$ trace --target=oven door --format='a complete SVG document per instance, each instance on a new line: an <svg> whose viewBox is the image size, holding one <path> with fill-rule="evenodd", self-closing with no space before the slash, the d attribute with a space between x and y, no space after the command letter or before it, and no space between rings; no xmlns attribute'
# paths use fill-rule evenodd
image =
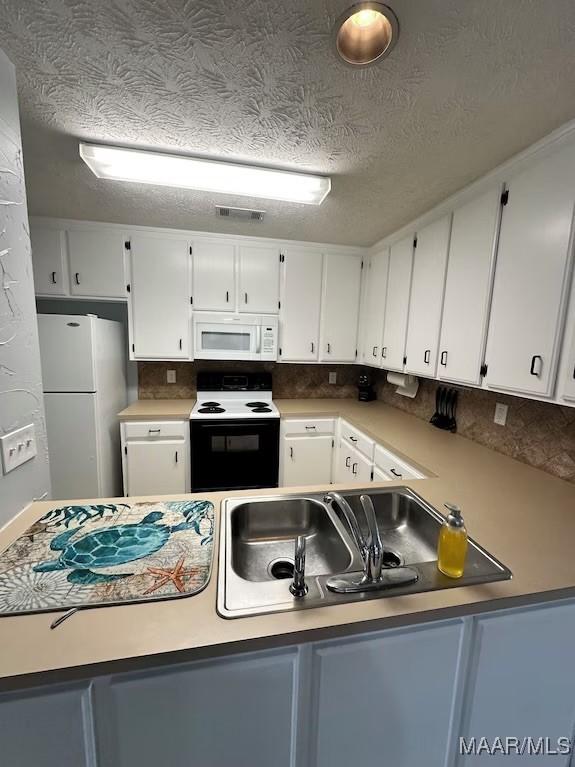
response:
<svg viewBox="0 0 575 767"><path fill-rule="evenodd" d="M200 420L191 422L191 486L193 491L207 491L278 487L279 453L279 419L251 420Z"/></svg>
<svg viewBox="0 0 575 767"><path fill-rule="evenodd" d="M260 359L261 335L261 327L255 324L227 323L215 323L196 318L194 325L194 355L196 359L237 360L256 360Z"/></svg>

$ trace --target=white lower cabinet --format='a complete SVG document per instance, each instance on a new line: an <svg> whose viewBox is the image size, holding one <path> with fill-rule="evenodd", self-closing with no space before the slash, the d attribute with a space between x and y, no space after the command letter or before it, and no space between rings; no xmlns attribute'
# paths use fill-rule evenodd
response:
<svg viewBox="0 0 575 767"><path fill-rule="evenodd" d="M100 708L103 718L108 721L110 751L101 754L102 764L118 767L242 767L292 767L296 764L295 745L295 715L297 708L297 650L285 650L279 652L251 654L181 666L159 672L113 677ZM60 764L77 764L69 759Z"/></svg>
<svg viewBox="0 0 575 767"><path fill-rule="evenodd" d="M282 443L282 460L283 468L281 484L285 486L298 486L331 483L332 471L332 461L334 441L333 436L319 435L315 436L291 436L285 437Z"/></svg>
<svg viewBox="0 0 575 767"><path fill-rule="evenodd" d="M189 422L168 422L127 422L122 424L122 448L124 491L125 496L189 493L191 477L190 471Z"/></svg>
<svg viewBox="0 0 575 767"><path fill-rule="evenodd" d="M463 625L460 620L421 628L386 632L353 640L316 645L314 649L314 688L312 693L314 722L310 763L314 767L348 767L352 765L382 765L443 767L447 751L451 717L458 677L458 667Z"/></svg>

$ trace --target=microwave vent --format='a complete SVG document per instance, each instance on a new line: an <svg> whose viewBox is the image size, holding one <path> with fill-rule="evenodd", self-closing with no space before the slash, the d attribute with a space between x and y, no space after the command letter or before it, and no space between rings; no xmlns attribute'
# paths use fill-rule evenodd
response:
<svg viewBox="0 0 575 767"><path fill-rule="evenodd" d="M265 211L232 207L216 206L216 216L220 217L238 219L250 221L261 222L263 221L265 215Z"/></svg>

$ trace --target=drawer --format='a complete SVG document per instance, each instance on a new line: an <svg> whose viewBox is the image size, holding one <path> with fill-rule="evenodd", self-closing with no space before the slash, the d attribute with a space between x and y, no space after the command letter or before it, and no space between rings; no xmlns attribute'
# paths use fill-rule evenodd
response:
<svg viewBox="0 0 575 767"><path fill-rule="evenodd" d="M311 436L315 434L328 435L335 435L335 419L331 418L314 418L312 419L282 419L281 426L283 435L306 435Z"/></svg>
<svg viewBox="0 0 575 767"><path fill-rule="evenodd" d="M376 444L374 461L376 469L380 470L391 479L419 479L424 476L418 471L386 449Z"/></svg>
<svg viewBox="0 0 575 767"><path fill-rule="evenodd" d="M145 421L129 421L123 423L125 440L169 440L180 439L187 440L189 433L190 425L189 421L157 421L153 422Z"/></svg>
<svg viewBox="0 0 575 767"><path fill-rule="evenodd" d="M366 456L369 460L373 460L375 442L371 439L345 421L343 419L340 424L340 436L349 444L355 448L361 453Z"/></svg>

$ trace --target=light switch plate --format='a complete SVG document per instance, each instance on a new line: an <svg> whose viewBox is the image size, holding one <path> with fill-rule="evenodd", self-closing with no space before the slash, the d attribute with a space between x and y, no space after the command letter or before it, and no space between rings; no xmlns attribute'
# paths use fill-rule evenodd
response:
<svg viewBox="0 0 575 767"><path fill-rule="evenodd" d="M4 473L8 473L29 460L33 459L37 454L37 449L34 424L30 424L0 437L0 444L2 456L2 461Z"/></svg>
<svg viewBox="0 0 575 767"><path fill-rule="evenodd" d="M329 384L337 384L337 372L329 372L329 376L328 378Z"/></svg>
<svg viewBox="0 0 575 767"><path fill-rule="evenodd" d="M494 423L502 426L506 425L507 416L508 412L508 405L501 403L496 403L495 410L494 419Z"/></svg>
<svg viewBox="0 0 575 767"><path fill-rule="evenodd" d="M168 370L167 371L167 383L170 384L175 384L176 382L176 370L170 369Z"/></svg>

